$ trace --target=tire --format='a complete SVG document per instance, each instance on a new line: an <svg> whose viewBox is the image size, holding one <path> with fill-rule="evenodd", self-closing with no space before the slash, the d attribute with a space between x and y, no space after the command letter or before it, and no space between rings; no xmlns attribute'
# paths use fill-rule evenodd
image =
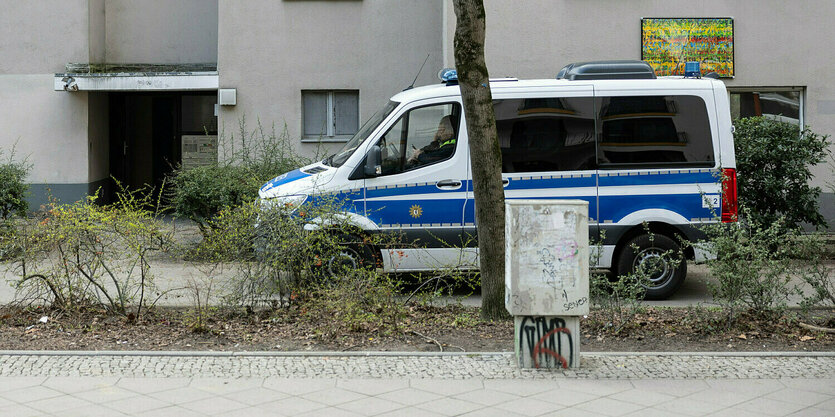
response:
<svg viewBox="0 0 835 417"><path fill-rule="evenodd" d="M341 241L336 251L323 262L323 272L331 276L338 276L350 271L360 269L371 270L377 267L379 255L377 255L375 250L369 245L364 243L362 238L355 235L346 235Z"/></svg>
<svg viewBox="0 0 835 417"><path fill-rule="evenodd" d="M646 291L644 296L645 300L664 300L671 296L683 282L687 272L686 262L683 258L675 266L675 259L680 256L681 251L679 246L672 238L662 235L653 235L643 234L630 239L620 250L617 265L617 272L620 277L639 271L643 268L651 269L649 278L650 284L645 286ZM663 253L671 253L670 257L662 257Z"/></svg>

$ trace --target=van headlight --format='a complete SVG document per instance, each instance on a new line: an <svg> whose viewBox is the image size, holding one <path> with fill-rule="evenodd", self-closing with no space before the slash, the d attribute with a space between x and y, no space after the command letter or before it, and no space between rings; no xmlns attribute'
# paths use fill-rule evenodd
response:
<svg viewBox="0 0 835 417"><path fill-rule="evenodd" d="M303 194L296 195L291 195L276 197L268 199L261 199L261 209L264 210L273 211L273 210L287 213L291 213L296 210L307 200L308 196Z"/></svg>

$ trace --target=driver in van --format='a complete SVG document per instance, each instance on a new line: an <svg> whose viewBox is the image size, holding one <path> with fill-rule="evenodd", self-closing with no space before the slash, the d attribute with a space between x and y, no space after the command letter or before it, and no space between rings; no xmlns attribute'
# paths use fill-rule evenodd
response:
<svg viewBox="0 0 835 417"><path fill-rule="evenodd" d="M445 116L440 120L438 128L433 138L432 142L420 149L415 149L408 161L408 166L418 166L423 165L444 159L452 155L456 144L455 133L452 121L450 116Z"/></svg>

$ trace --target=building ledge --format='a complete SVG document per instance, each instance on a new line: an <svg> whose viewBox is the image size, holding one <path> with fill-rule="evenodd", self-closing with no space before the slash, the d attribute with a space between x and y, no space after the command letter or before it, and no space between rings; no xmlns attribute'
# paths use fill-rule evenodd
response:
<svg viewBox="0 0 835 417"><path fill-rule="evenodd" d="M196 91L217 90L219 85L217 68L216 64L75 64L71 63L66 65L67 73L55 73L54 78L54 90L71 92L78 91Z"/></svg>

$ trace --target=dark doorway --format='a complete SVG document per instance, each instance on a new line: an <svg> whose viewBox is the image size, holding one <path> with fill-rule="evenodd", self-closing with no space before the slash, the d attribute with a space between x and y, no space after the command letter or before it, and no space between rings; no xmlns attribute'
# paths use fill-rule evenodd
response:
<svg viewBox="0 0 835 417"><path fill-rule="evenodd" d="M162 187L164 179L177 167L182 163L182 135L192 135L217 136L217 120L214 114L215 92L156 92L154 93L110 93L110 173L112 178L128 189L140 189L147 186L151 186L158 190ZM113 201L115 192L119 187L110 187L114 191L103 197L106 201Z"/></svg>

